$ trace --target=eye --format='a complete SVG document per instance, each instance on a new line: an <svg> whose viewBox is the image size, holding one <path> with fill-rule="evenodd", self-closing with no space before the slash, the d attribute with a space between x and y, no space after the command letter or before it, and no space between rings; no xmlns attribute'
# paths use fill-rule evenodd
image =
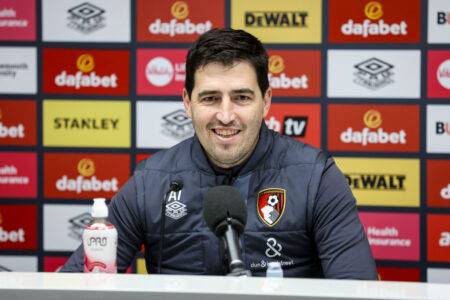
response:
<svg viewBox="0 0 450 300"><path fill-rule="evenodd" d="M246 102L251 100L252 99L249 95L241 94L242 95L237 95L236 97L236 101L237 100L240 102Z"/></svg>
<svg viewBox="0 0 450 300"><path fill-rule="evenodd" d="M205 96L200 99L202 101L200 102L208 103L212 103L218 100L219 98L218 96L214 96L210 95L212 96Z"/></svg>

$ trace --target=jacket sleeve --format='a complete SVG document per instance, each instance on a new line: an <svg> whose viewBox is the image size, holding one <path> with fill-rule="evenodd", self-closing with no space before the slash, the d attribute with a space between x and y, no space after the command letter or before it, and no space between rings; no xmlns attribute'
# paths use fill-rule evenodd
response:
<svg viewBox="0 0 450 300"><path fill-rule="evenodd" d="M343 174L338 168L332 158L328 158L325 163L318 188L314 203L312 217L312 223L315 242L325 278L348 279L358 279L377 280L377 273L375 263L371 251L364 229L361 223L357 212L356 201Z"/></svg>
<svg viewBox="0 0 450 300"><path fill-rule="evenodd" d="M137 202L137 198L135 180L133 176L112 199L108 206L109 214L108 219L116 228L118 232L117 267L119 273L124 273L127 269L139 250L143 240L144 232ZM83 245L80 246L71 256L59 272L83 272L84 268L84 254Z"/></svg>

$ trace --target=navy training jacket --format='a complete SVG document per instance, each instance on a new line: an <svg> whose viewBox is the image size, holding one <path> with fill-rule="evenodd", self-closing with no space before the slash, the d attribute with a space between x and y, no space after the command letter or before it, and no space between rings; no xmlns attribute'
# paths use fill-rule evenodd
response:
<svg viewBox="0 0 450 300"><path fill-rule="evenodd" d="M190 138L167 150L160 151L139 165L134 174L114 197L109 206L109 219L117 228L119 235L117 264L119 272L125 272L144 243L145 247L145 260L149 273L156 273L160 233L161 207L164 195L169 189L170 181L177 180L183 181L183 190L169 194L166 210L165 231L162 265L162 274L203 274L214 275L225 274L223 263L223 250L219 240L208 228L202 215L202 196L209 188L222 184L230 184L238 189L247 206L248 220L241 240L243 261L254 276L264 276L268 261L281 261L285 277L313 277L360 279L377 279L376 268L366 236L357 213L356 202L344 177L337 167L332 158L328 157L320 150L269 130L263 122L260 132L260 138L253 154L235 178L225 174L217 176L209 164L197 137ZM61 272L83 272L84 249L80 246L62 268Z"/></svg>

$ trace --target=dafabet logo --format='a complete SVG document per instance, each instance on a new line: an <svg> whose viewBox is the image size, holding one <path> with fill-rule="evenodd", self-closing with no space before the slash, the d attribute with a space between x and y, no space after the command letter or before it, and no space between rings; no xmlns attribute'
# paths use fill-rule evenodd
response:
<svg viewBox="0 0 450 300"><path fill-rule="evenodd" d="M330 42L379 42L383 43L390 42L401 42L406 43L419 42L420 36L420 0L376 1L363 1L355 0L347 1L329 0L329 7L330 16L329 29L329 38Z"/></svg>
<svg viewBox="0 0 450 300"><path fill-rule="evenodd" d="M129 55L128 51L120 50L102 50L58 49L44 49L44 67L44 81L43 88L46 93L54 93L61 94L65 93L76 94L129 95Z"/></svg>
<svg viewBox="0 0 450 300"><path fill-rule="evenodd" d="M407 213L382 213L360 212L359 215L364 227L375 259L402 260L419 261L420 247L419 214Z"/></svg>
<svg viewBox="0 0 450 300"><path fill-rule="evenodd" d="M188 1L190 0L178 1L166 1L154 2L142 0L137 0L137 37L139 41L156 41L179 42L192 42L200 35L213 28L220 28L224 26L224 18L225 4L223 0L214 1L204 0ZM207 13L214 10L214 14ZM207 11L204 7L208 7Z"/></svg>
<svg viewBox="0 0 450 300"><path fill-rule="evenodd" d="M46 153L44 157L45 188L44 191L45 197L52 198L94 198L100 196L110 198L115 194L128 178L129 174L129 156L122 154L86 154L52 153ZM114 169L110 168L111 162L114 162Z"/></svg>
<svg viewBox="0 0 450 300"><path fill-rule="evenodd" d="M8 0L2 0L0 4L0 40L15 41L31 41L36 39L36 4L35 0L24 1Z"/></svg>
<svg viewBox="0 0 450 300"><path fill-rule="evenodd" d="M350 187L357 201L357 205L380 206L395 206L418 207L420 203L420 163L418 159L364 158L350 158L336 157L335 161L344 174Z"/></svg>
<svg viewBox="0 0 450 300"><path fill-rule="evenodd" d="M180 49L137 49L137 93L141 95L181 95L185 80L186 73L185 58L188 50Z"/></svg>
<svg viewBox="0 0 450 300"><path fill-rule="evenodd" d="M329 105L328 122L328 146L330 150L347 151L398 151L415 152L419 151L419 107L414 105L344 105L333 104Z"/></svg>
<svg viewBox="0 0 450 300"><path fill-rule="evenodd" d="M290 50L269 50L269 81L275 97L280 96L307 96L316 97L320 96L320 79L321 81L320 68L321 63L319 51Z"/></svg>
<svg viewBox="0 0 450 300"><path fill-rule="evenodd" d="M261 1L241 0L231 0L231 27L237 29L243 29L260 38L263 43L321 43L322 16L321 14L322 6L322 1L310 1L306 0L294 1L281 0L276 2L265 0Z"/></svg>
<svg viewBox="0 0 450 300"><path fill-rule="evenodd" d="M427 232L428 246L428 260L435 262L450 262L450 215L438 214L428 214L427 222L428 228Z"/></svg>
<svg viewBox="0 0 450 300"><path fill-rule="evenodd" d="M23 100L19 101L15 100L2 100L0 103L0 145L36 145L36 105L35 101L27 100Z"/></svg>
<svg viewBox="0 0 450 300"><path fill-rule="evenodd" d="M20 250L24 249L31 250L36 250L37 246L36 231L37 226L36 221L36 206L32 205L0 205L0 249L7 249ZM20 218L15 217L20 215Z"/></svg>
<svg viewBox="0 0 450 300"><path fill-rule="evenodd" d="M273 103L265 120L265 122L268 128L285 135L315 146L320 148L321 126L320 117L321 113L320 104L303 104Z"/></svg>
<svg viewBox="0 0 450 300"><path fill-rule="evenodd" d="M103 147L129 147L131 143L130 132L131 131L130 116L131 104L127 101L112 101L100 100L94 101L58 100L44 100L43 109L43 145L50 146Z"/></svg>
<svg viewBox="0 0 450 300"><path fill-rule="evenodd" d="M433 207L450 207L450 172L449 174L450 166L450 160L436 160L427 160L427 200L428 206Z"/></svg>

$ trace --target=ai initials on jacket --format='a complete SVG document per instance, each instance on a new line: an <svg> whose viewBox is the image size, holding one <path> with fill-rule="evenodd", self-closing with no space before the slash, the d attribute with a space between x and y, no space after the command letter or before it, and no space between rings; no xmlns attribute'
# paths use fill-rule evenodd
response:
<svg viewBox="0 0 450 300"><path fill-rule="evenodd" d="M166 210L164 211L166 211L165 215L170 218L177 220L187 215L187 210L186 205L181 202L180 203L182 190L176 192L175 191L171 191L167 199Z"/></svg>

